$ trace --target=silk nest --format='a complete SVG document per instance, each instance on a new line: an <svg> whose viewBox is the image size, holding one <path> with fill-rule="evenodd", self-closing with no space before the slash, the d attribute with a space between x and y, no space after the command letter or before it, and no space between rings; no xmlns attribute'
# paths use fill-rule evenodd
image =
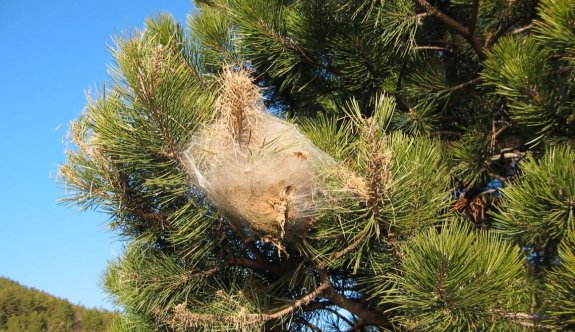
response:
<svg viewBox="0 0 575 332"><path fill-rule="evenodd" d="M225 70L220 78L221 91L215 104L213 118L193 135L185 154L193 185L201 189L236 230L247 236L253 236L279 245L285 241L293 241L302 236L314 227L314 222L328 209L332 209L341 195L362 197L362 179L348 172L335 160L317 147L299 131L297 126L281 119L270 113L263 104L260 89L252 81L248 73L241 71ZM354 184L350 186L350 178Z"/></svg>

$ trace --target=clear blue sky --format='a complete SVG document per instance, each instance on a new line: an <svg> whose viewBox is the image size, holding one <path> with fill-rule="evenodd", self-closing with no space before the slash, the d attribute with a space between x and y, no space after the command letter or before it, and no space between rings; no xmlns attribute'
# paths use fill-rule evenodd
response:
<svg viewBox="0 0 575 332"><path fill-rule="evenodd" d="M170 12L182 23L193 8L191 0L110 0L88 1L64 0L51 1L31 0L0 0L0 177L0 274L24 284L86 306L112 308L99 286L100 278L108 261L120 253L121 247L114 235L106 231L106 215L94 212L82 213L76 208L68 208L57 204L57 199L63 195L63 190L55 180L58 165L64 161L64 140L68 125L83 109L85 102L85 91L100 85L108 78L106 65L112 61L106 45L112 45L112 36L143 25L145 18L161 11Z"/></svg>

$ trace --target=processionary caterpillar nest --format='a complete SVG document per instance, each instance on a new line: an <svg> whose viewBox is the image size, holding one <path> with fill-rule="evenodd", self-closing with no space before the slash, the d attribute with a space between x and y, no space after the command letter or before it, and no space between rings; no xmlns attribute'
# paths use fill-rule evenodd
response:
<svg viewBox="0 0 575 332"><path fill-rule="evenodd" d="M263 104L259 88L251 82L248 72L225 70L220 80L221 88L220 95L215 105L213 119L194 135L186 152L190 172L194 180L194 185L202 189L234 227L263 239L278 243L285 239L292 240L305 234L313 225L314 221L329 204L330 196L325 184L325 170L339 165L334 159L318 148L293 125L268 113Z"/></svg>

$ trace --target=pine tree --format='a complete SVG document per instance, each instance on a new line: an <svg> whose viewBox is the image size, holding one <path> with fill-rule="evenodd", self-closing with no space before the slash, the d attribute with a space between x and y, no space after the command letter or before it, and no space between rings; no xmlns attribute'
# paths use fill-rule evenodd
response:
<svg viewBox="0 0 575 332"><path fill-rule="evenodd" d="M110 228L127 241L123 255L109 265L103 284L125 314L112 325L115 331L171 330L416 331L488 331L567 330L575 328L573 285L575 281L575 83L575 2L568 0L481 1L477 0L196 0L197 10L188 18L187 30L165 13L147 20L144 29L116 39L110 83L99 93L89 97L85 112L70 126L73 145L60 174L69 191L64 201L88 209L97 209L110 214ZM282 219L267 229L261 222L270 214L255 213L256 205L280 209L264 198L295 157L311 166L284 177ZM256 138L265 128L255 122L268 121L286 132L272 142ZM298 218L292 203L305 200L308 218ZM301 152L288 146L293 142L310 148ZM307 176L306 184L285 184ZM233 149L210 150L219 144ZM267 183L256 195L248 192ZM277 118L259 114L262 108ZM233 162L221 163L232 154Z"/></svg>
<svg viewBox="0 0 575 332"><path fill-rule="evenodd" d="M66 300L60 299L35 289L28 288L8 279L0 277L0 332L18 332L25 331L34 332L53 331L64 332L71 331L84 332L101 331L110 331L108 327L117 313L94 309L89 309L70 303Z"/></svg>

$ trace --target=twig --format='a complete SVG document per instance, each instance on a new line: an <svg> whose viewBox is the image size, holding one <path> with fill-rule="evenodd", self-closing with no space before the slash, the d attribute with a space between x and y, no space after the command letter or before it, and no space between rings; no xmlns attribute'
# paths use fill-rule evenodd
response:
<svg viewBox="0 0 575 332"><path fill-rule="evenodd" d="M450 52L450 53L454 51L451 48L439 46L417 46L412 49L417 50L433 50Z"/></svg>
<svg viewBox="0 0 575 332"><path fill-rule="evenodd" d="M316 65L317 62L305 53L303 49L299 46L297 42L290 38L282 35L272 27L271 27L261 18L256 21L266 36L273 39L281 45L290 50L294 51L306 62L311 65Z"/></svg>
<svg viewBox="0 0 575 332"><path fill-rule="evenodd" d="M336 292L334 288L330 287L326 292L325 296L338 306L345 309L361 318L366 324L371 325L376 325L393 331L395 328L392 324L382 313L378 313L371 310L367 308L361 303L351 300Z"/></svg>
<svg viewBox="0 0 575 332"><path fill-rule="evenodd" d="M519 159L525 157L526 153L516 152L506 152L504 153L496 154L490 157L492 158L489 158L493 161L501 159Z"/></svg>
<svg viewBox="0 0 575 332"><path fill-rule="evenodd" d="M205 314L190 312L186 310L187 305L185 302L175 306L171 318L164 320L169 324L176 326L182 324L189 328L207 322L212 322L216 320L223 321L233 324L240 324L244 326L252 325L281 318L283 316L290 314L312 302L314 298L319 296L331 286L329 279L323 281L318 288L295 301L287 307L279 311L272 313L265 313L261 314L255 313L250 314L240 312L236 315L227 315Z"/></svg>
<svg viewBox="0 0 575 332"><path fill-rule="evenodd" d="M485 44L486 49L491 49L492 47L499 39L501 37L511 28L520 22L521 18L518 17L513 20L507 22L498 30L492 35L487 38Z"/></svg>
<svg viewBox="0 0 575 332"><path fill-rule="evenodd" d="M266 261L255 260L244 257L234 256L225 259L225 262L230 265L234 265L248 268L252 269L261 270L272 273L276 275L282 275L285 271L274 265L270 264Z"/></svg>
<svg viewBox="0 0 575 332"><path fill-rule="evenodd" d="M148 85L145 79L145 75L142 71L141 64L139 64L138 71L138 77L142 94L143 100L150 111L152 118L160 131L163 139L166 143L168 151L167 154L175 158L179 165L186 165L178 149L175 141L169 130L166 126L165 119L160 111L159 112L154 94L157 86L158 74L162 59L162 49L158 47L155 54L152 70L151 81ZM166 152L160 152L161 156Z"/></svg>
<svg viewBox="0 0 575 332"><path fill-rule="evenodd" d="M494 45L507 31L520 22L522 18L517 18L514 20L509 22L503 26L490 37L487 40L485 44L485 48L491 49ZM521 33L525 31L530 29L533 25L529 24L518 28L510 32L511 35Z"/></svg>
<svg viewBox="0 0 575 332"><path fill-rule="evenodd" d="M534 328L534 327L538 328L551 330L558 329L559 326L551 324L545 324L539 323L546 318L539 315L529 313L517 312L509 312L501 310L494 310L493 312L495 316L501 319L506 319L512 321L512 322L521 326Z"/></svg>
<svg viewBox="0 0 575 332"><path fill-rule="evenodd" d="M481 82L482 80L481 76L476 78L471 80L457 85L447 89L447 92L452 92L465 88L469 86L473 86Z"/></svg>
<svg viewBox="0 0 575 332"><path fill-rule="evenodd" d="M365 304L347 298L337 292L329 280L328 272L324 269L318 269L318 272L323 283L328 282L328 287L325 292L324 296L338 306L358 316L367 325L376 325L383 328L394 331L396 330L393 324L386 318L384 314L373 311L363 305Z"/></svg>
<svg viewBox="0 0 575 332"><path fill-rule="evenodd" d="M511 124L507 123L505 124L497 130L493 134L495 138L497 137L507 129L511 127Z"/></svg>
<svg viewBox="0 0 575 332"><path fill-rule="evenodd" d="M161 215L159 213L153 212L148 212L148 213L137 210L128 209L127 211L143 219L147 222L148 222L160 225L161 229L169 229L167 230L173 229L172 225Z"/></svg>
<svg viewBox="0 0 575 332"><path fill-rule="evenodd" d="M303 317L298 317L297 320L306 326L314 332L322 332L322 330L318 327L315 325L311 323L307 320L302 318Z"/></svg>
<svg viewBox="0 0 575 332"><path fill-rule="evenodd" d="M511 32L512 36L514 34L518 34L528 30L532 28L532 24L528 24L528 25L521 27L520 27L516 29Z"/></svg>
<svg viewBox="0 0 575 332"><path fill-rule="evenodd" d="M330 312L335 315L339 317L341 319L347 324L351 327L353 327L355 324L351 321L336 310L335 310L331 308L323 308L322 310Z"/></svg>
<svg viewBox="0 0 575 332"><path fill-rule="evenodd" d="M348 246L345 248L331 255L328 259L328 261L332 261L337 259L351 252L364 242L366 238L365 234L362 235L355 240ZM323 265L319 267L324 267Z"/></svg>
<svg viewBox="0 0 575 332"><path fill-rule="evenodd" d="M469 24L469 33L473 35L475 33L478 15L479 9L479 0L473 0L472 6L471 8L471 12Z"/></svg>
<svg viewBox="0 0 575 332"><path fill-rule="evenodd" d="M277 319L285 315L290 314L302 307L305 306L313 301L313 299L321 295L331 286L329 279L325 280L322 280L321 284L313 291L302 297L298 300L294 302L286 308L272 314L265 315L266 320L270 320Z"/></svg>
<svg viewBox="0 0 575 332"><path fill-rule="evenodd" d="M426 0L413 0L415 1L428 12L434 16L448 27L456 32L462 36L471 46L479 57L481 60L486 58L483 48L483 43L474 35L470 29L464 26L460 23L432 5Z"/></svg>

